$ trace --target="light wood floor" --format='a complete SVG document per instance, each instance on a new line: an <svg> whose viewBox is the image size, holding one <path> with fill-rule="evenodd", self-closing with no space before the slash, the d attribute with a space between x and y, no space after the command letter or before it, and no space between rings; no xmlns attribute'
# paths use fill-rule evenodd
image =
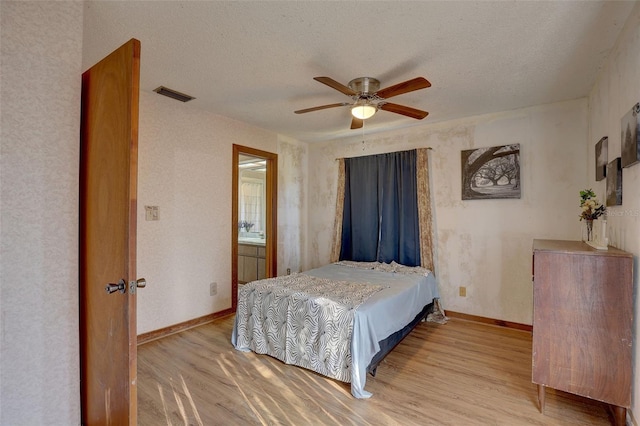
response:
<svg viewBox="0 0 640 426"><path fill-rule="evenodd" d="M375 395L366 401L352 398L348 385L281 362L268 356L236 351L229 341L234 317L228 317L199 327L140 346L138 352L138 418L141 425L355 425L611 425L608 411L603 404L548 389L545 414L539 413L536 401L536 386L531 383L531 333L451 318L447 325L421 323L379 366L376 377L368 376L366 389Z"/></svg>

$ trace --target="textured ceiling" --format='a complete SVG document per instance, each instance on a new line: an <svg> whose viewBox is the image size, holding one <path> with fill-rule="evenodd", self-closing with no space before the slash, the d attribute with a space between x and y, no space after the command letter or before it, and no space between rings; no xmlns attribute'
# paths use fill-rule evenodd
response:
<svg viewBox="0 0 640 426"><path fill-rule="evenodd" d="M141 90L150 92L161 84L196 97L189 105L308 142L360 134L363 130L349 130L350 114L347 106L297 115L292 111L319 105L350 101L349 97L312 79L316 76L328 76L346 85L353 78L364 76L379 78L382 88L419 76L427 77L433 87L394 97L391 101L431 112L422 122L382 110L364 124L367 133L583 97L587 95L636 2L592 1L421 1L417 2L321 1L260 2L237 1L89 1L85 3L83 62L84 70L132 37L142 41Z"/></svg>

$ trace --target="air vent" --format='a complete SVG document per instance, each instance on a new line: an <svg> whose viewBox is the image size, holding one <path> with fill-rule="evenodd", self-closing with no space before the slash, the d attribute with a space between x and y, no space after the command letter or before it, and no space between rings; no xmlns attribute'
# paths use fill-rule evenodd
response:
<svg viewBox="0 0 640 426"><path fill-rule="evenodd" d="M183 102L187 102L196 98L162 86L157 87L159 88L154 89L154 92Z"/></svg>

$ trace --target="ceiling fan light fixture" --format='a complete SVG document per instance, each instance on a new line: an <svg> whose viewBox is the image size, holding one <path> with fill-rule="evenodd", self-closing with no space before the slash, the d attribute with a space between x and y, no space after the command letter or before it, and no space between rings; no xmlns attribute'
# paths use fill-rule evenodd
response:
<svg viewBox="0 0 640 426"><path fill-rule="evenodd" d="M351 112L353 116L359 119L363 120L367 119L371 117L376 113L377 109L375 105L368 103L364 102L362 103L357 103L352 107Z"/></svg>
<svg viewBox="0 0 640 426"><path fill-rule="evenodd" d="M431 83L423 77L418 77L381 89L379 80L369 77L359 77L350 81L346 86L329 77L321 76L313 79L332 88L351 98L355 103L335 103L297 110L293 112L298 114L338 107L348 106L353 117L351 121L351 129L363 128L364 120L371 118L379 109L385 111L420 120L427 116L428 112L403 105L388 102L386 99L403 94L430 87Z"/></svg>

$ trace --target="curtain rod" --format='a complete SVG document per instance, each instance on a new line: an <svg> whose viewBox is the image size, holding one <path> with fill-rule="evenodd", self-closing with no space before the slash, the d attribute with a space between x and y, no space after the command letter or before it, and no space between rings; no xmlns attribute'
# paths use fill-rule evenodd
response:
<svg viewBox="0 0 640 426"><path fill-rule="evenodd" d="M435 150L432 147L422 147L418 148L414 148L414 149L418 149ZM356 157L341 157L343 158L341 159L347 158L358 158ZM339 161L341 158L336 158L333 160L338 161ZM376 154L370 154L373 155L378 155ZM396 151L391 151L394 152L398 152ZM404 151L408 151L410 150L406 150ZM380 153L383 154L385 153Z"/></svg>

